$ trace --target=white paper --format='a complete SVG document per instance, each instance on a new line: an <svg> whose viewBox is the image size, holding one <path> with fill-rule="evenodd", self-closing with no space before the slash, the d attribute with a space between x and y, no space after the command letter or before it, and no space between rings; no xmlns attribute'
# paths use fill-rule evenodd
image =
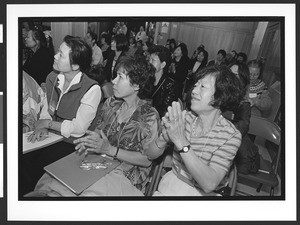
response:
<svg viewBox="0 0 300 225"><path fill-rule="evenodd" d="M49 132L47 138L42 141L37 141L33 143L27 141L28 136L33 132L31 131L32 132L23 133L23 154L39 149L43 147L48 146L57 142L63 139L63 136L59 135Z"/></svg>

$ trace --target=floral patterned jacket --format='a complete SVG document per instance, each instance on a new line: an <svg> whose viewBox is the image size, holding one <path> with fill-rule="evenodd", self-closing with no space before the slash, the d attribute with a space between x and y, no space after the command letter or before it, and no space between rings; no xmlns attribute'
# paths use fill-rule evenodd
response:
<svg viewBox="0 0 300 225"><path fill-rule="evenodd" d="M145 100L139 100L138 107L132 115L128 122L118 123L116 117L117 117L116 113L124 101L110 96L105 102L100 111L97 124L95 131L99 133L101 129L107 137L111 145L116 147L119 145L120 148L128 151L134 151L144 153L149 144L157 138L159 130L159 116L157 111ZM146 168L126 162L122 162L121 167L125 176L129 179L134 186L143 191L145 185L148 181L148 177L151 167Z"/></svg>

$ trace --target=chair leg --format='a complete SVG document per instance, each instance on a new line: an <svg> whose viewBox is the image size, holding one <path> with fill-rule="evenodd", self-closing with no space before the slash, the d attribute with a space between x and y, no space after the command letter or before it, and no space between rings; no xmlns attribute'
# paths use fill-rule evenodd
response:
<svg viewBox="0 0 300 225"><path fill-rule="evenodd" d="M271 187L270 194L270 196L273 196L274 194L274 187Z"/></svg>
<svg viewBox="0 0 300 225"><path fill-rule="evenodd" d="M256 190L256 192L260 192L261 189L263 185L264 184L260 183Z"/></svg>

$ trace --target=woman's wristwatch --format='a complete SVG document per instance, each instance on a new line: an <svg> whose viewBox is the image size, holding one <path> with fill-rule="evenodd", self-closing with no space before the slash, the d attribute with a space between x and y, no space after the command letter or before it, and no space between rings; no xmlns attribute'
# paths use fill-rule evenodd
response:
<svg viewBox="0 0 300 225"><path fill-rule="evenodd" d="M186 145L188 146L182 146L184 147L177 152L181 153L187 153L190 149L190 145Z"/></svg>

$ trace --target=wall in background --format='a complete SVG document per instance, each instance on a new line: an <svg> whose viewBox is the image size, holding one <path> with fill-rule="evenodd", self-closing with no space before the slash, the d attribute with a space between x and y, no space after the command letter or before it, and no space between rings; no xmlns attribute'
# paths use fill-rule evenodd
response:
<svg viewBox="0 0 300 225"><path fill-rule="evenodd" d="M88 23L86 22L51 22L51 30L54 48L55 52L56 51L62 42L64 37L67 35L85 37L86 34L88 29Z"/></svg>
<svg viewBox="0 0 300 225"><path fill-rule="evenodd" d="M216 56L219 49L223 49L227 52L234 50L238 52L245 52L248 56L252 47L252 43L255 33L258 26L258 22L170 22L167 33L162 32L162 27L160 22L160 27L161 29L159 33L158 43L164 45L168 38L173 38L179 42L183 42L187 44L190 57L193 52L200 44L204 45L209 54L209 59L214 59Z"/></svg>

